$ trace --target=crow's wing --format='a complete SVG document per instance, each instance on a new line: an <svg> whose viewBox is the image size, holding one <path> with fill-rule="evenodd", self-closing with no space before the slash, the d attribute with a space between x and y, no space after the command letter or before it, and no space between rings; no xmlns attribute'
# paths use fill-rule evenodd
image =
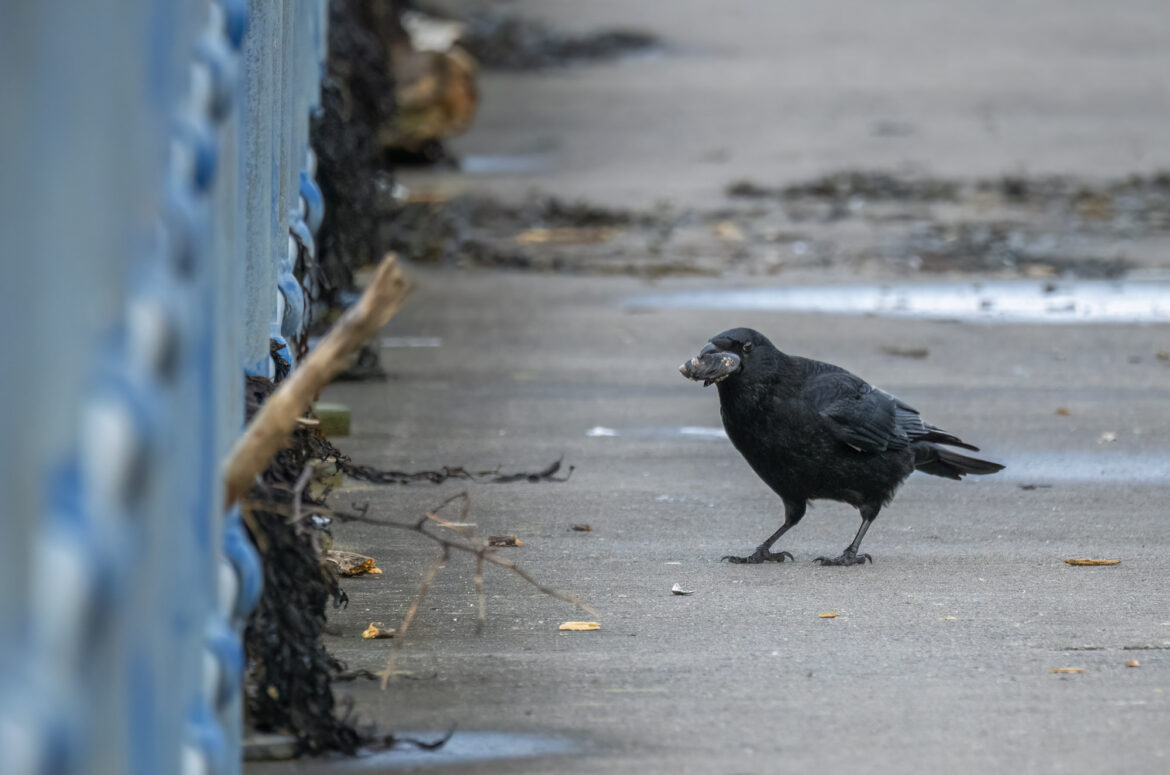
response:
<svg viewBox="0 0 1170 775"><path fill-rule="evenodd" d="M803 396L827 422L828 427L835 437L859 451L876 452L902 448L915 441L929 441L958 446L973 450L978 449L939 429L924 422L916 409L891 394L874 387L855 375L844 371L829 371L812 376L805 385Z"/></svg>

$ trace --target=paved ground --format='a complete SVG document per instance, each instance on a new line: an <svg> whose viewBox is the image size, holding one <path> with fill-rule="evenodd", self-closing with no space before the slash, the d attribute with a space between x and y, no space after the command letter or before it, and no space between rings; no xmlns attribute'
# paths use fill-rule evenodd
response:
<svg viewBox="0 0 1170 775"><path fill-rule="evenodd" d="M1170 145L1164 141L1170 94L1164 74L1170 70L1170 19L1161 0L1129 0L1122 6L1096 0L1017 2L1006 0L943 5L927 0L800 2L789 0L671 0L668 12L660 2L621 0L518 0L503 5L579 32L625 24L659 33L669 49L666 54L635 61L536 73L483 74L481 107L474 130L455 144L460 154L550 157L554 164L539 173L491 176L491 190L518 195L532 186L618 204L643 207L661 199L704 206L731 181L745 178L771 184L793 182L836 169L909 166L938 175L1077 174L1106 177L1170 167Z"/></svg>
<svg viewBox="0 0 1170 775"><path fill-rule="evenodd" d="M552 735L573 752L474 767L475 772L768 772L857 767L864 771L1159 772L1167 765L1170 686L1166 486L1168 367L1150 355L1165 344L1165 331L1152 327L1013 327L790 315L624 309L621 300L645 290L634 281L465 273L419 274L419 292L388 333L442 338L439 348L386 350L392 377L385 385L341 385L328 393L354 408L354 433L343 445L357 460L395 468L428 468L448 464L534 468L561 455L578 469L567 484L472 485L470 518L483 534L517 534L525 546L501 551L549 584L582 597L597 609L601 632L559 633L559 622L591 617L543 596L504 572L488 571L488 626L476 637L472 565L456 557L442 570L399 664L414 673L383 694L372 686L355 687L359 712L391 729L484 731ZM680 378L675 366L714 333L734 323L758 326L791 350L835 359L920 407L933 421L976 441L1010 470L992 479L956 483L915 475L875 525L864 546L876 559L864 568L819 568L810 559L847 545L858 523L854 512L838 504L820 504L784 542L796 563L748 568L717 563L723 553L748 551L779 523L779 503L725 441L679 435L679 427L717 425L716 394ZM351 605L332 617L341 634L328 643L351 667L381 668L390 643L358 638L368 621L400 621L433 550L411 536L365 526L338 530L337 544L378 557L387 574L348 582ZM410 520L463 485L387 489L351 488L336 501L369 500L375 513ZM911 361L882 354L881 346L899 342L929 346L929 358ZM1062 562L1072 556L1122 559L1116 568L1072 568ZM594 425L615 429L617 437L587 437ZM692 598L670 595L675 582L698 591ZM1085 667L1081 675L1051 675L1057 667ZM590 523L592 533L572 532L572 523ZM660 291L694 284L677 281L655 287Z"/></svg>
<svg viewBox="0 0 1170 775"><path fill-rule="evenodd" d="M662 281L417 270L418 292L386 334L441 338L440 347L384 350L392 378L384 384L337 385L326 396L352 405L354 432L342 447L359 462L404 469L457 465L532 469L560 456L578 468L567 483L470 485L470 518L482 534L517 534L525 546L499 550L541 580L590 602L596 617L544 596L503 570L488 569L488 623L477 637L472 563L454 556L438 576L398 662L409 673L383 693L371 684L350 685L359 715L387 729L426 732L458 726L451 753L422 760L441 771L486 773L1053 772L1164 773L1170 764L1170 607L1169 578L1170 366L1154 356L1170 344L1165 327L992 325L789 314L657 309L626 301L639 295L735 285L737 279ZM528 177L484 177L472 183L509 195L526 187L644 204L659 195L703 198L742 174L789 179L845 165L917 162L953 174L997 174L1014 169L1108 175L1168 163L1164 134L1167 17L1158 3L1048 5L1051 13L986 3L955 15L934 3L852 4L836 18L816 4L734 3L696 25L690 0L665 17L659 4L614 2L538 4L554 20L583 28L627 19L662 32L687 54L548 74L488 75L481 124L462 144L463 152L490 154L556 150L557 167ZM788 351L832 360L891 390L1009 467L1002 476L956 483L915 474L866 537L872 566L820 569L810 559L845 547L859 524L855 511L822 503L783 542L797 562L759 568L719 564L722 554L749 551L780 521L780 504L723 439L692 430L718 426L717 395L679 377L676 366L715 333L733 325L757 326ZM337 530L337 545L376 556L386 575L349 581L350 607L335 614L329 647L353 668L380 669L391 643L359 639L369 621L399 622L434 551L410 534L350 525ZM369 501L373 513L408 521L464 487L349 488L334 502ZM254 766L252 773L373 771L420 762L400 754L356 762ZM1121 559L1116 567L1074 569L1062 561L1073 556ZM909 123L914 133L889 139L871 132L884 119ZM929 357L909 360L882 353L888 344L927 347ZM597 618L600 632L558 633L562 620ZM461 748L521 758L458 758ZM675 582L697 591L690 598L670 595ZM618 435L588 436L599 425Z"/></svg>

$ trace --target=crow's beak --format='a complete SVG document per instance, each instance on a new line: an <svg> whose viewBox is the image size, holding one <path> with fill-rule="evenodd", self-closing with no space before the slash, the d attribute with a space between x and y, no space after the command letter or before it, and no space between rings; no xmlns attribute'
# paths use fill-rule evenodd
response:
<svg viewBox="0 0 1170 775"><path fill-rule="evenodd" d="M702 381L707 386L719 382L737 372L741 365L741 360L736 354L720 350L714 343L708 342L700 351L697 356L683 363L680 367L680 372L684 377L696 381Z"/></svg>

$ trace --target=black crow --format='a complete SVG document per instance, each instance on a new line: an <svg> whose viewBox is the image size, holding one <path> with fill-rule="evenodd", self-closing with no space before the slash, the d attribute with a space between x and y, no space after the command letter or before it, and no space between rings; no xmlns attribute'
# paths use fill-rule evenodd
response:
<svg viewBox="0 0 1170 775"><path fill-rule="evenodd" d="M852 543L836 558L817 557L823 565L855 565L873 558L857 551L871 523L913 470L958 480L965 474L985 475L1003 470L1002 465L957 453L941 444L978 452L978 448L924 421L913 407L837 366L780 352L765 336L749 328L735 328L717 335L679 369L686 378L718 386L723 424L730 439L755 472L783 499L786 521L748 557L724 556L733 563L781 562L793 556L787 552L771 553L772 545L803 518L808 501L818 499L842 501L858 508L863 521Z"/></svg>

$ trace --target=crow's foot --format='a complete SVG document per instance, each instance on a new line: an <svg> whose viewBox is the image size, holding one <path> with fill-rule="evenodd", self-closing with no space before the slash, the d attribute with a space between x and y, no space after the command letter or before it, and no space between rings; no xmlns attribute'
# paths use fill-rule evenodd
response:
<svg viewBox="0 0 1170 775"><path fill-rule="evenodd" d="M847 550L839 556L835 558L818 557L813 561L819 563L823 566L847 566L860 564L864 564L867 560L872 564L872 557L868 554L858 554L849 550Z"/></svg>
<svg viewBox="0 0 1170 775"><path fill-rule="evenodd" d="M723 556L720 561L728 561L734 564L759 564L767 562L781 562L794 559L792 555L787 551L783 551L775 553L769 551L762 546L759 546L754 553L746 557L728 556Z"/></svg>

